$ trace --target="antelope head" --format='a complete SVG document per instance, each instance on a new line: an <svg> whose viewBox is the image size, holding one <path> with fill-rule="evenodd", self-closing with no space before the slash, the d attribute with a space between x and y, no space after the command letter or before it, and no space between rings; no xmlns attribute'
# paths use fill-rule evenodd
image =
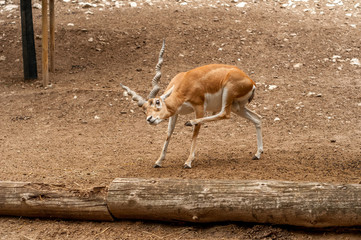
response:
<svg viewBox="0 0 361 240"><path fill-rule="evenodd" d="M137 102L139 107L142 107L146 114L146 119L149 124L156 125L169 117L169 113L165 104L165 100L171 93L171 91L166 92L166 93L158 98L156 96L160 90L159 83L161 76L161 69L163 62L163 55L165 48L165 41L163 40L162 48L160 50L158 62L155 69L156 73L152 81L152 89L149 94L146 100L141 96L132 90L128 87L122 84L119 85L130 95L131 95L133 100Z"/></svg>
<svg viewBox="0 0 361 240"><path fill-rule="evenodd" d="M168 107L165 101L165 99L172 93L171 89L168 94L163 95L158 98L150 98L143 106L144 109L145 107L146 115L146 119L148 123L152 125L156 125L163 121L167 119L172 115L169 111Z"/></svg>

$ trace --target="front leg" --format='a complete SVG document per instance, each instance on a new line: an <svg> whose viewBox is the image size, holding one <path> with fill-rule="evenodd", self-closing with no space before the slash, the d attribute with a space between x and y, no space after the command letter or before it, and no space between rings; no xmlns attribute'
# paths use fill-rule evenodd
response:
<svg viewBox="0 0 361 240"><path fill-rule="evenodd" d="M191 168L191 164L195 157L195 153L196 145L197 136L198 136L201 125L199 124L194 126L192 140L190 154L186 162L185 163L184 168L189 169Z"/></svg>
<svg viewBox="0 0 361 240"><path fill-rule="evenodd" d="M195 124L193 129L193 133L191 147L189 156L186 162L185 163L184 168L189 169L191 168L191 164L195 157L196 141L200 130L201 124ZM202 118L204 115L204 107L203 105L199 105L194 107L196 118Z"/></svg>
<svg viewBox="0 0 361 240"><path fill-rule="evenodd" d="M168 125L168 129L167 136L165 143L164 143L162 151L160 156L156 162L154 166L154 168L158 168L161 167L162 163L162 162L165 158L169 142L174 130L178 116L178 114L177 114L170 117Z"/></svg>

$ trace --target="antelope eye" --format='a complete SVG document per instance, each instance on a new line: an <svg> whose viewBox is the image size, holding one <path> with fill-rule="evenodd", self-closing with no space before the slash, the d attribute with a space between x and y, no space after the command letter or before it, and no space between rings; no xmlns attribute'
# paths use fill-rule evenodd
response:
<svg viewBox="0 0 361 240"><path fill-rule="evenodd" d="M158 100L156 100L156 105L159 105L160 103L160 101Z"/></svg>

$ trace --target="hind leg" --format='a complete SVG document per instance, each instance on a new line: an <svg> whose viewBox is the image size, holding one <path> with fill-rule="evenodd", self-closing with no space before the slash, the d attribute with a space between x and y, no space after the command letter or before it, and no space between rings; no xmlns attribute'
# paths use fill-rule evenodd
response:
<svg viewBox="0 0 361 240"><path fill-rule="evenodd" d="M256 113L246 108L243 104L236 102L232 104L232 111L238 115L245 118L249 120L255 125L257 138L257 151L255 155L252 159L255 160L259 160L263 151L262 128L261 130L261 117Z"/></svg>

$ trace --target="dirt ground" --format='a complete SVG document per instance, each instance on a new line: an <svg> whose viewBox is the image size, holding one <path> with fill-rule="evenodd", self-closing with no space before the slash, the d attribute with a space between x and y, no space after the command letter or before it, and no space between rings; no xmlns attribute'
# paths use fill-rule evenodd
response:
<svg viewBox="0 0 361 240"><path fill-rule="evenodd" d="M52 87L44 90L41 79L41 10L33 8L39 76L39 80L23 83L20 9L6 9L7 4L19 5L19 0L0 2L0 180L25 181L65 185L72 188L86 190L96 186L107 186L116 177L203 179L267 179L361 184L361 178L361 32L361 7L358 1L295 1L199 1L183 1L143 0L132 3L125 1L90 1L89 6L76 1L56 1L56 71L50 75ZM162 169L152 167L160 153L166 133L167 123L155 127L146 124L145 116L131 99L123 95L119 82L124 83L144 96L148 94L162 39L167 43L161 85L163 89L176 73L211 63L224 63L238 66L257 82L256 96L249 106L263 117L264 153L259 161L250 160L256 150L255 126L233 114L232 119L205 124L201 129L196 157L189 171L182 167L190 151L191 129L183 124L194 115L180 116ZM1 217L0 222L0 239L361 239L360 229L309 230L290 227L237 223L202 225L134 221L106 222L87 222Z"/></svg>

